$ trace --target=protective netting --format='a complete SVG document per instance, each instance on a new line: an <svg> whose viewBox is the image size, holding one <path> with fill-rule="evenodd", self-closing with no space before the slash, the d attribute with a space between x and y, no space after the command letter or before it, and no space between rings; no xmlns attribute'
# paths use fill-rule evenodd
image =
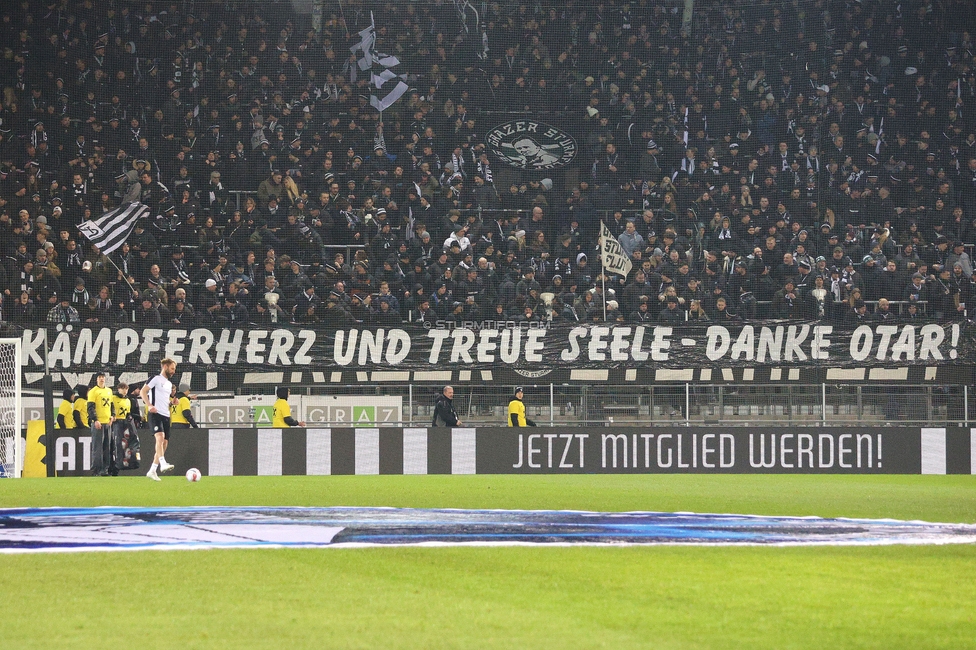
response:
<svg viewBox="0 0 976 650"><path fill-rule="evenodd" d="M974 130L973 1L784 0L715 2L583 1L228 2L11 4L4 7L3 188L11 215L27 212L23 228L12 232L6 277L13 300L3 308L15 322L99 320L210 326L247 322L385 326L408 320L477 320L496 315L527 321L657 321L674 293L681 319L823 318L847 325L897 314L946 320L964 316L973 291L971 249L976 240L976 134ZM91 248L75 228L83 220L135 199L149 206L152 216L109 261ZM601 220L632 263L625 274L607 273L605 293L598 253Z"/></svg>
<svg viewBox="0 0 976 650"><path fill-rule="evenodd" d="M0 339L0 478L16 477L20 475L23 463L21 436L20 389L20 378L21 365L19 355L19 340Z"/></svg>

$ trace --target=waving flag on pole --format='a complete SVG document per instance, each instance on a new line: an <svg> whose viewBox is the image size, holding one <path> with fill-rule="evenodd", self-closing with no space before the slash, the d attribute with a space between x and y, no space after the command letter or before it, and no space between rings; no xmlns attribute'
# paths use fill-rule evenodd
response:
<svg viewBox="0 0 976 650"><path fill-rule="evenodd" d="M601 235L600 239L601 253L601 257L604 269L612 273L628 276L632 268L632 263L628 256L624 251L618 241L611 233L604 223L601 220Z"/></svg>
<svg viewBox="0 0 976 650"><path fill-rule="evenodd" d="M357 69L364 71L371 69L374 60L375 30L371 14L371 25L363 30L359 32L360 41L350 47L350 51L358 56L356 66L350 66L349 74L351 83L355 83L358 78L358 74Z"/></svg>
<svg viewBox="0 0 976 650"><path fill-rule="evenodd" d="M396 56L376 52L375 47L376 40L375 29L375 23L371 12L371 25L359 32L360 41L350 47L350 51L357 56L356 65L349 65L349 76L350 82L355 83L358 78L358 71L370 71L370 77L371 93L370 104L380 112L388 108L404 95L408 89L406 82L406 75L394 72L390 69L396 67L400 62ZM381 98L376 91L380 90L387 85L387 91ZM378 73L374 72L374 66L383 69ZM395 80L395 84L386 85Z"/></svg>
<svg viewBox="0 0 976 650"><path fill-rule="evenodd" d="M132 202L105 213L98 219L84 222L78 226L79 232L99 248L100 252L107 255L119 248L125 243L139 219L149 215L150 208L142 203Z"/></svg>

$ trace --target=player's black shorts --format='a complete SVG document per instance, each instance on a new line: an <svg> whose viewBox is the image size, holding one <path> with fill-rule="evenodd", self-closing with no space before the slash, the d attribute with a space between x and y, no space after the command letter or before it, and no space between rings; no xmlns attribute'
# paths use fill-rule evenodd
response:
<svg viewBox="0 0 976 650"><path fill-rule="evenodd" d="M154 435L159 432L163 432L166 440L170 440L170 418L163 416L158 413L148 413L148 423Z"/></svg>

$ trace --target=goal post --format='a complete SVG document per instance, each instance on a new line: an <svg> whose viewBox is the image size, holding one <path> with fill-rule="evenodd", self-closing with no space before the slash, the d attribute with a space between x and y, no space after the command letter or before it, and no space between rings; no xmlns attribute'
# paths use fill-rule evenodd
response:
<svg viewBox="0 0 976 650"><path fill-rule="evenodd" d="M23 417L21 386L22 376L21 339L11 338L0 338L0 478L20 478L24 462L24 444L22 439Z"/></svg>

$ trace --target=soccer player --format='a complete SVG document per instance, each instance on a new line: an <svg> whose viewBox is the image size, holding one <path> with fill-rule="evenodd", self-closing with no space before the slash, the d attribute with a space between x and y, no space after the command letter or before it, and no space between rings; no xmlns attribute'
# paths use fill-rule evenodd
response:
<svg viewBox="0 0 976 650"><path fill-rule="evenodd" d="M76 392L72 389L65 389L63 392L63 399L59 406L55 426L56 429L72 429L76 428L75 420L73 412L73 403L76 397Z"/></svg>
<svg viewBox="0 0 976 650"><path fill-rule="evenodd" d="M291 415L291 410L287 400L289 396L289 389L286 387L280 387L276 389L277 400L274 405L272 426L277 428L294 427L305 427L306 423L295 420Z"/></svg>
<svg viewBox="0 0 976 650"><path fill-rule="evenodd" d="M187 393L189 389L188 385L181 386L181 391L177 392L175 385L170 403L170 421L173 428L199 428L192 414L189 395Z"/></svg>
<svg viewBox="0 0 976 650"><path fill-rule="evenodd" d="M166 473L175 467L164 459L170 435L170 410L169 405L173 387L170 380L175 374L177 363L171 359L166 358L161 361L161 372L142 387L140 395L147 408L149 425L153 432L155 440L155 453L153 462L147 476L153 480L160 481L157 471Z"/></svg>
<svg viewBox="0 0 976 650"><path fill-rule="evenodd" d="M87 407L88 418L91 423L92 445L92 467L93 475L100 476L108 476L112 462L112 428L115 422L115 410L113 394L110 388L105 386L106 376L103 371L96 375L96 385L89 389Z"/></svg>

